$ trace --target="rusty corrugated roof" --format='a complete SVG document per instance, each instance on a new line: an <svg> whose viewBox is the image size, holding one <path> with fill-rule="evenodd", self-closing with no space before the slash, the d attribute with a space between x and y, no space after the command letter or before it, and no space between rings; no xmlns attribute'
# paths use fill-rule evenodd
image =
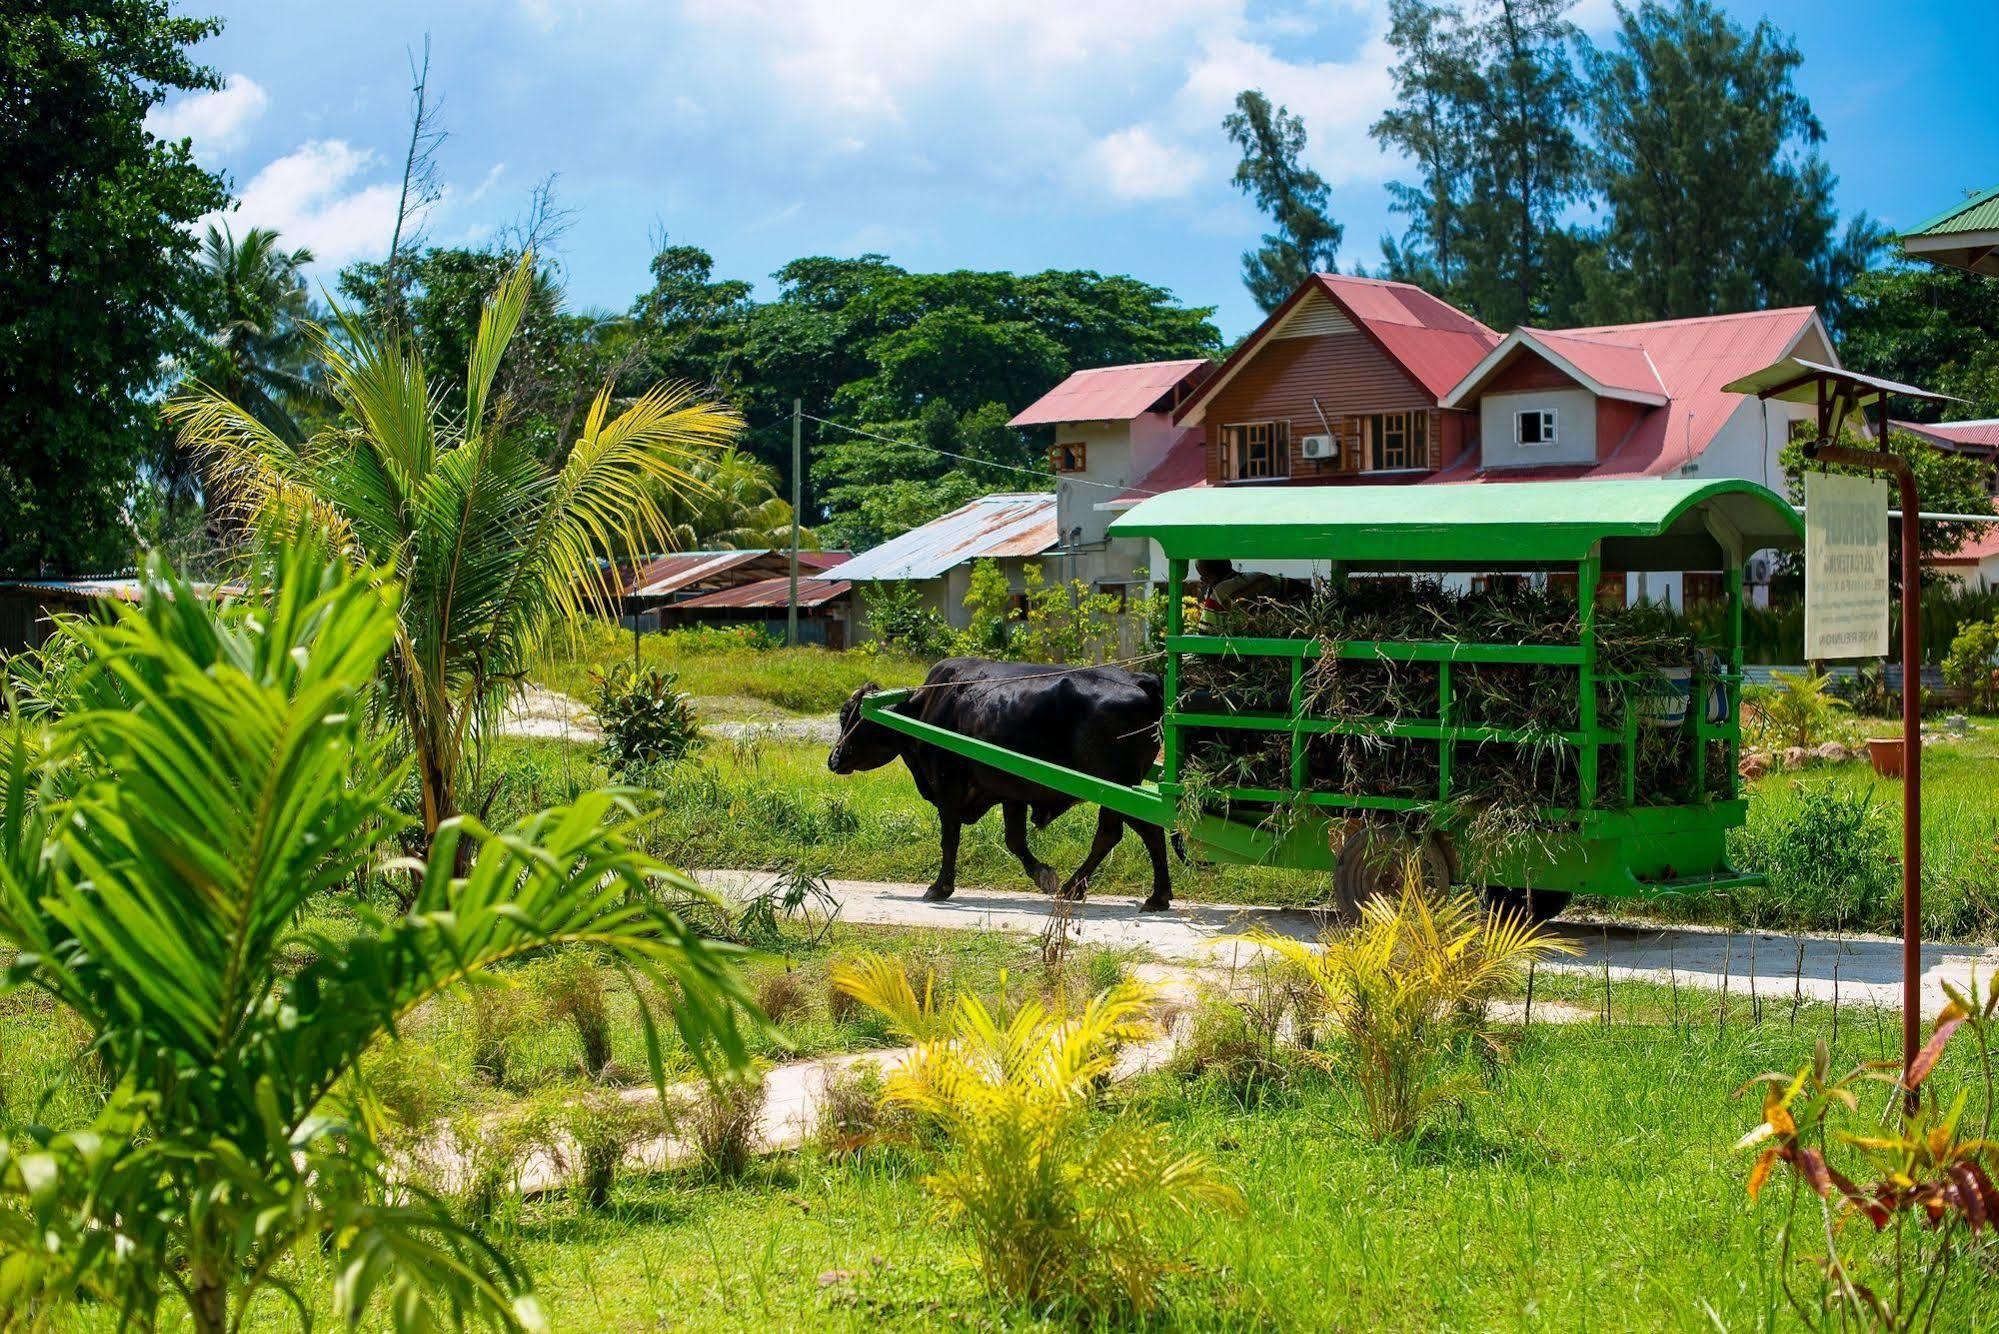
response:
<svg viewBox="0 0 1999 1334"><path fill-rule="evenodd" d="M1205 357L1121 365L1076 371L1012 419L1008 425L1016 427L1089 421L1128 421L1153 409L1183 382L1206 373L1211 364Z"/></svg>
<svg viewBox="0 0 1999 1334"><path fill-rule="evenodd" d="M674 604L673 610L706 610L784 608L789 606L789 575L746 584L696 597ZM806 608L817 608L848 594L853 586L848 580L821 577L809 578L802 575L799 581L799 606Z"/></svg>
<svg viewBox="0 0 1999 1334"><path fill-rule="evenodd" d="M767 577L788 564L789 552L766 548L675 553L651 559L623 583L626 596L667 597L680 593L714 591L708 586L729 587ZM818 572L838 565L849 557L844 551L800 551L800 566Z"/></svg>
<svg viewBox="0 0 1999 1334"><path fill-rule="evenodd" d="M930 579L961 563L975 559L1038 555L1057 545L1056 498L1050 493L986 495L941 517L857 555L837 569L841 578L855 583Z"/></svg>

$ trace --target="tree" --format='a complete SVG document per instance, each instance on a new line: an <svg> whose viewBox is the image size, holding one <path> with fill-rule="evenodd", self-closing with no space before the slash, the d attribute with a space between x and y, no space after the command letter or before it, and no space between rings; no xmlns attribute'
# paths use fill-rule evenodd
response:
<svg viewBox="0 0 1999 1334"><path fill-rule="evenodd" d="M226 201L220 179L195 163L188 141L165 143L145 129L146 112L170 91L217 88L216 74L190 60L185 49L220 30L216 22L173 17L168 0L71 0L59 5L9 6L0 20L0 154L14 187L0 193L0 572L76 572L120 566L130 548L120 514L145 458L161 441L153 397L165 359L189 346L188 329L175 315L196 293L191 224Z"/></svg>
<svg viewBox="0 0 1999 1334"><path fill-rule="evenodd" d="M1972 456L1941 450L1911 433L1892 429L1888 437L1891 451L1909 461L1914 469L1921 508L1926 512L1958 514L1993 514L1995 510L1989 486L1992 465ZM1989 529L1985 525L1919 521L1918 544L1925 565L1935 558L1955 551L1966 539L1980 536ZM1802 504L1804 471L1820 466L1805 459L1801 442L1787 444L1779 457L1793 500ZM1899 498L1890 481L1882 480L1884 505L1899 506ZM1898 588L1900 581L1899 560L1890 560L1890 577ZM1844 443L1872 449L1873 441L1854 436ZM1838 473L1858 473L1864 470L1837 465L1829 470ZM1894 550L1899 550L1899 534L1890 538ZM1891 519L1891 529L1900 522Z"/></svg>
<svg viewBox="0 0 1999 1334"><path fill-rule="evenodd" d="M462 811L468 765L538 651L566 621L610 599L610 563L635 552L664 550L671 530L662 494L691 484L689 466L730 442L740 419L684 386L654 386L614 419L608 384L592 402L575 440L550 467L492 405L503 360L534 299L538 280L531 255L523 257L485 303L468 351L463 412L450 408L419 347L396 329L370 328L340 313L340 337L321 340L326 383L345 420L297 443L275 435L242 406L210 390L179 397L170 408L188 445L207 454L244 511L268 526L323 531L354 566L393 568L405 591L387 680L391 714L414 757L425 839Z"/></svg>
<svg viewBox="0 0 1999 1334"><path fill-rule="evenodd" d="M1841 348L1843 361L1853 369L1961 398L1955 405L1916 404L1910 415L1925 422L1941 418L1984 419L1999 417L1999 282L1960 270L1924 264L1898 264L1859 276L1847 289Z"/></svg>
<svg viewBox="0 0 1999 1334"><path fill-rule="evenodd" d="M1419 0L1391 0L1388 42L1400 58L1390 71L1398 101L1371 126L1370 133L1383 147L1400 150L1416 163L1421 184L1388 183L1392 209L1411 218L1400 244L1384 236L1383 247L1388 277L1416 282L1442 295L1452 291L1463 265L1460 219L1478 130L1470 114L1479 83L1474 51L1460 9Z"/></svg>
<svg viewBox="0 0 1999 1334"><path fill-rule="evenodd" d="M1300 162L1308 137L1302 120L1282 106L1274 106L1260 90L1244 90L1237 95L1234 111L1224 118L1223 129L1242 154L1232 181L1275 225L1275 232L1265 234L1259 247L1242 255L1244 283L1262 310L1272 311L1315 271L1332 271L1345 228L1328 214L1329 188L1320 175Z"/></svg>
<svg viewBox="0 0 1999 1334"><path fill-rule="evenodd" d="M733 446L714 457L696 460L688 465L692 484L673 493L667 511L677 550L743 549L788 546L792 533L792 507L776 494L777 476L769 466ZM809 548L817 545L811 528L801 529L801 544Z"/></svg>
<svg viewBox="0 0 1999 1334"><path fill-rule="evenodd" d="M208 225L200 256L202 288L193 314L207 342L206 353L186 366L187 378L211 385L246 407L272 432L295 440L302 434L291 410L301 401L314 398L319 391L311 378L312 356L309 331L313 304L302 271L314 259L310 249L283 250L276 231L252 227L239 240L226 225Z"/></svg>
<svg viewBox="0 0 1999 1334"><path fill-rule="evenodd" d="M1833 179L1816 150L1825 132L1793 78L1803 59L1795 45L1766 18L1746 29L1708 0L1643 0L1633 9L1620 4L1615 46L1587 54L1596 178L1609 213L1605 237L1618 285L1616 309L1602 311L1604 318L1643 319L1678 318L1794 304L1826 305L1865 267L1880 237L1865 215L1852 220L1842 235L1831 197Z"/></svg>
<svg viewBox="0 0 1999 1334"><path fill-rule="evenodd" d="M1464 205L1458 212L1462 248L1461 295L1484 321L1500 328L1544 322L1551 312L1546 289L1553 276L1547 236L1562 229L1562 214L1584 191L1584 151L1574 128L1582 96L1568 53L1578 33L1565 16L1575 0L1489 0L1485 17L1470 21L1469 42L1481 71L1464 89L1476 127Z"/></svg>
<svg viewBox="0 0 1999 1334"><path fill-rule="evenodd" d="M336 1314L359 1326L377 1305L404 1331L476 1322L517 1329L541 1324L529 1280L516 1262L386 1160L352 1091L361 1059L427 1001L505 964L569 944L601 953L650 986L632 988L659 1085L657 999L672 996L670 1018L704 1064L743 1062L738 1006L747 1007L729 948L707 943L661 903L660 888L700 893L633 847L634 813L608 793L529 817L496 837L468 821L444 825L408 914L358 913L353 932L324 933L299 924L304 906L330 888L367 875L403 818L393 804L403 775L365 721L380 661L400 634L394 587L378 572L353 574L308 544L280 556L273 588L241 605L216 607L153 558L140 605L75 632L88 654L72 711L48 739L17 715L0 732L0 931L11 951L7 987L32 986L83 1020L112 1091L88 1127L0 1144L0 1296L9 1315L37 1328L62 1301L87 1296L139 1328L155 1328L164 1302L183 1308L199 1334L238 1330L261 1296L309 1314L286 1274L298 1253L321 1248L334 1266Z"/></svg>

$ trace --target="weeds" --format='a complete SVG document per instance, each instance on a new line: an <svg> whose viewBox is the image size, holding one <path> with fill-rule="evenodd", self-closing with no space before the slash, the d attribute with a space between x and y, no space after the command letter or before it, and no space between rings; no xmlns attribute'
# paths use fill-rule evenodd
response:
<svg viewBox="0 0 1999 1334"><path fill-rule="evenodd" d="M675 1119L681 1133L691 1140L703 1171L714 1177L730 1180L741 1176L753 1161L758 1144L764 1100L764 1079L761 1072L738 1076L725 1076L705 1086L676 1110Z"/></svg>
<svg viewBox="0 0 1999 1334"><path fill-rule="evenodd" d="M600 968L588 954L576 950L559 955L537 974L549 1019L570 1025L577 1035L582 1071L591 1079L601 1078L612 1059L611 1030L606 991Z"/></svg>

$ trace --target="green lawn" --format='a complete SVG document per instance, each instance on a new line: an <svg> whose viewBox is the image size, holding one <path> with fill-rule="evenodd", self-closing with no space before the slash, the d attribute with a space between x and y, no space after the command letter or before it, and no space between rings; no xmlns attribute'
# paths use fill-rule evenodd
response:
<svg viewBox="0 0 1999 1334"><path fill-rule="evenodd" d="M637 660L644 666L672 672L682 690L694 695L699 713L708 720L754 720L831 713L858 687L871 683L886 687L912 686L922 681L928 664L890 654L830 651L816 647L760 649L727 645L712 637L655 634L639 636ZM562 645L530 674L534 683L587 702L595 694L594 678L614 665L634 662L634 637L606 622L591 620L577 626L575 642Z"/></svg>
<svg viewBox="0 0 1999 1334"><path fill-rule="evenodd" d="M1716 998L1700 998L1668 1024L1657 989L1618 987L1615 1025L1534 1026L1489 1063L1488 1088L1407 1145L1379 1146L1357 1137L1337 1080L1312 1070L1248 1108L1210 1079L1152 1075L1112 1092L1110 1105L1163 1120L1180 1144L1212 1153L1249 1202L1245 1217L1176 1220L1151 1238L1185 1265L1153 1325L1179 1329L1729 1329L1795 1327L1774 1284L1774 1236L1785 1206L1781 1177L1758 1205L1744 1198L1747 1156L1731 1147L1759 1114L1732 1091L1762 1070L1794 1068L1831 1024L1826 1009L1807 1006L1794 1029L1775 1006L1756 1027L1739 999L1722 1025ZM503 1208L490 1233L528 1263L553 1329L1074 1328L1075 1317L1017 1309L986 1294L958 1237L938 1224L919 1184L933 1152L889 1146L842 1163L809 1150L768 1160L732 1185L688 1173L621 1179L610 1210L590 1215L565 1195ZM1964 1264L1935 1328L1987 1328L1999 1319L1999 1288L1983 1265ZM1840 1025L1839 1064L1879 1055L1895 1024L1863 1021L1849 1006ZM313 1259L298 1276L313 1305L327 1312L327 1276ZM275 1300L253 1326L289 1328ZM1864 1251L1869 1243L1856 1225L1845 1243ZM18 1038L23 1020L12 1014L0 1031ZM110 1320L74 1320L72 1328L109 1328ZM1940 1080L1964 1076L1947 1061Z"/></svg>

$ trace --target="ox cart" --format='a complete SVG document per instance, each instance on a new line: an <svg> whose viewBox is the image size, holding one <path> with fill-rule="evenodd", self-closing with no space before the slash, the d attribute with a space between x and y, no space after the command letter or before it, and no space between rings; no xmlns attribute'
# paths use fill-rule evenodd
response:
<svg viewBox="0 0 1999 1334"><path fill-rule="evenodd" d="M1455 485L1195 488L1148 499L1112 524L1112 536L1151 540L1165 561L1164 713L1159 761L1147 781L1116 784L898 713L907 691L880 691L863 701L865 715L914 738L1138 821L1177 829L1201 858L1332 872L1334 910L1351 914L1412 856L1433 882L1467 883L1546 918L1579 892L1616 897L1700 892L1758 883L1729 865L1725 838L1746 816L1739 780L1743 566L1753 552L1801 546L1802 521L1781 497L1748 481L1675 479ZM1705 572L1718 600L1704 621L1684 623L1688 651L1676 662L1618 660L1627 572ZM1204 607L1188 596L1191 566L1232 561L1293 576L1268 580L1255 608ZM1384 638L1352 611L1439 599L1480 614ZM1516 790L1504 822L1486 784ZM1543 619L1509 618L1510 609L1532 605ZM1243 633L1277 623L1286 633Z"/></svg>

